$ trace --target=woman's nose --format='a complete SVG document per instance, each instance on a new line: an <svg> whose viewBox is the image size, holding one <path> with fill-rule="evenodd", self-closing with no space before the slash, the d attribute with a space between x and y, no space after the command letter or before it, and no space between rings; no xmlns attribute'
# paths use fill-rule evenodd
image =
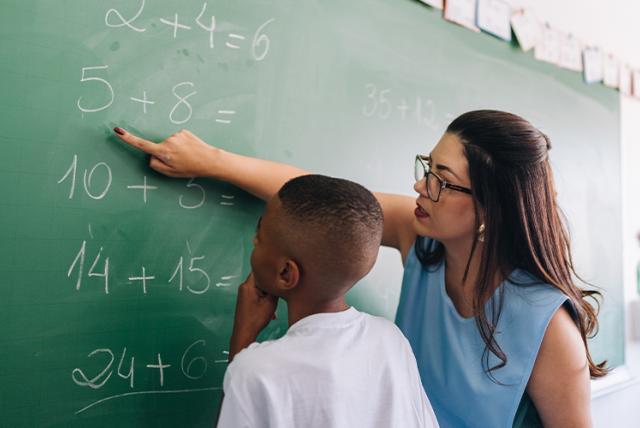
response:
<svg viewBox="0 0 640 428"><path fill-rule="evenodd" d="M423 178L417 181L416 181L413 187L414 189L417 193L426 197L427 196L426 189L426 180L427 179Z"/></svg>

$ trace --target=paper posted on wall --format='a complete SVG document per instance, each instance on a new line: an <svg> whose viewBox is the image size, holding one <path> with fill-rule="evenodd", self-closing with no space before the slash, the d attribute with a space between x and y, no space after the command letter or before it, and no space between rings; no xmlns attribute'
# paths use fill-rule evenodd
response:
<svg viewBox="0 0 640 428"><path fill-rule="evenodd" d="M477 17L477 26L483 30L498 37L507 41L511 41L511 6L503 0L478 0Z"/></svg>
<svg viewBox="0 0 640 428"><path fill-rule="evenodd" d="M628 95L632 95L632 82L633 76L631 68L627 64L622 64L619 69L619 90L621 94Z"/></svg>
<svg viewBox="0 0 640 428"><path fill-rule="evenodd" d="M422 2L433 7L438 9L442 9L444 0L419 0Z"/></svg>
<svg viewBox="0 0 640 428"><path fill-rule="evenodd" d="M617 59L612 54L608 54L604 56L603 63L603 81L605 85L614 88L618 88L619 84L619 63Z"/></svg>
<svg viewBox="0 0 640 428"><path fill-rule="evenodd" d="M526 52L535 47L540 37L541 31L541 27L536 17L531 13L524 10L521 10L512 15L511 20L511 24L517 40L522 50Z"/></svg>
<svg viewBox="0 0 640 428"><path fill-rule="evenodd" d="M477 0L447 0L444 4L444 18L449 21L453 22L474 31L479 32L479 29L476 25L476 12Z"/></svg>
<svg viewBox="0 0 640 428"><path fill-rule="evenodd" d="M634 70L633 73L632 86L632 90L633 94L635 97L640 99L640 70Z"/></svg>
<svg viewBox="0 0 640 428"><path fill-rule="evenodd" d="M585 82L590 84L600 82L603 80L604 73L603 54L599 48L595 47L588 47L583 50L583 56L584 78Z"/></svg>
<svg viewBox="0 0 640 428"><path fill-rule="evenodd" d="M561 37L560 66L573 71L579 72L583 71L582 50L582 43L570 34L566 34Z"/></svg>
<svg viewBox="0 0 640 428"><path fill-rule="evenodd" d="M545 25L542 30L541 36L535 47L534 57L538 60L558 65L560 65L561 46L562 34L561 32L547 25Z"/></svg>

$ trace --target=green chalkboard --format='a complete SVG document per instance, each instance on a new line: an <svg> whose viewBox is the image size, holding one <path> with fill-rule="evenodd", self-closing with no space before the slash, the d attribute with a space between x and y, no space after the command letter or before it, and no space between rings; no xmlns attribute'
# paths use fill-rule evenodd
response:
<svg viewBox="0 0 640 428"><path fill-rule="evenodd" d="M412 194L413 155L428 152L453 116L474 108L499 108L521 113L553 138L552 157L561 201L571 228L578 271L607 292L600 335L592 343L596 358L607 358L616 365L623 362L618 98L614 90L583 84L580 75L535 61L515 47L483 34L476 34L441 20L440 13L411 0L306 1L280 0L215 1L123 0L5 0L0 7L0 196L0 425L14 427L161 426L212 427L220 394L237 286L248 273L252 234L263 204L238 189L208 180L170 180L148 170L145 156L125 148L110 133L115 124L158 140L186 127L212 144L241 153L292 163L314 171L354 179L376 190ZM376 269L348 297L358 308L393 318L399 293L401 267L398 254L383 249ZM278 338L286 329L283 306L278 320L263 335Z"/></svg>

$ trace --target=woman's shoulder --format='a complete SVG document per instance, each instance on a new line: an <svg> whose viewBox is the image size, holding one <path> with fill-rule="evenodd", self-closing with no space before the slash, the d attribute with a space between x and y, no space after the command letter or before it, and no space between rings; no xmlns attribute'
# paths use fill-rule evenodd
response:
<svg viewBox="0 0 640 428"><path fill-rule="evenodd" d="M570 298L560 289L542 280L526 270L520 269L515 269L509 276L504 283L504 295L510 306L515 307L517 311L521 310L527 312L532 311L546 313L546 316L551 316L560 306L565 306L572 316L574 311Z"/></svg>
<svg viewBox="0 0 640 428"><path fill-rule="evenodd" d="M538 295L543 296L545 295L559 297L563 296L568 297L558 288L542 280L535 275L523 269L517 268L511 272L504 284L511 290L515 290L526 296L529 295Z"/></svg>

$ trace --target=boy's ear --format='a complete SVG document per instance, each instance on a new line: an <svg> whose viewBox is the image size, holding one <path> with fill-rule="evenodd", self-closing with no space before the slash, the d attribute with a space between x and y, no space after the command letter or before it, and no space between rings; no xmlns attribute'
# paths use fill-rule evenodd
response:
<svg viewBox="0 0 640 428"><path fill-rule="evenodd" d="M287 291L291 290L297 286L299 282L300 278L300 269L298 263L290 259L286 259L278 275L278 285L283 291Z"/></svg>

